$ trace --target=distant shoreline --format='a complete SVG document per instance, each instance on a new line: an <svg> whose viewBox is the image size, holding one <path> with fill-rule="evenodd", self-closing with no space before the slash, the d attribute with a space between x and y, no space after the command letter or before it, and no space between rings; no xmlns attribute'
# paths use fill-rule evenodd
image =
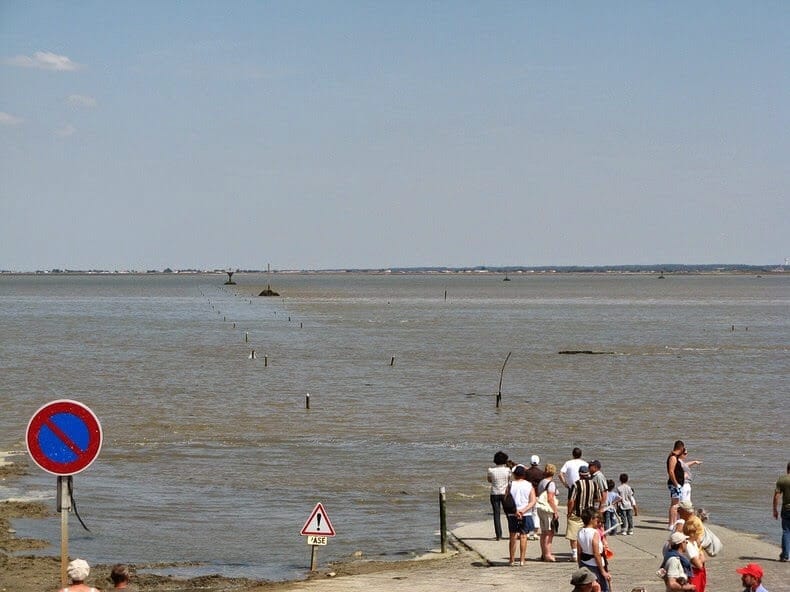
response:
<svg viewBox="0 0 790 592"><path fill-rule="evenodd" d="M307 269L234 269L233 274L346 274L395 275L518 275L584 274L629 275L715 275L738 274L780 275L790 272L790 268L782 265L706 264L695 265L685 264L666 264L660 265L569 266L485 266L463 267L409 267L363 268ZM229 270L219 269L176 269L166 268L162 270L106 270L100 269L78 270L53 268L48 270L22 271L0 269L0 275L39 276L93 275L110 276L147 275L226 275Z"/></svg>

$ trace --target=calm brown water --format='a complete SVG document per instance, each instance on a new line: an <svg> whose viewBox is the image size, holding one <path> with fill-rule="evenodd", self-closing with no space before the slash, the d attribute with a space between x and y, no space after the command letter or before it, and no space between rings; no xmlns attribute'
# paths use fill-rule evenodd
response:
<svg viewBox="0 0 790 592"><path fill-rule="evenodd" d="M181 573L219 573L276 579L302 576L309 563L309 548L298 532L316 502L322 501L338 534L318 555L322 562L363 550L366 555L398 556L438 545L438 487L447 486L451 522L488 519L485 469L496 449L520 460L534 453L560 466L575 445L602 461L608 477L627 471L643 508L652 515L665 513L664 460L673 440L681 437L703 465L695 474L693 499L710 510L715 522L777 538L778 526L770 517L771 486L788 460L788 378L790 374L790 277L719 276L519 275L506 282L493 275L272 275L236 275L233 289L223 289L224 276L0 276L0 449L21 453L26 422L43 403L62 397L87 403L101 419L106 441L98 461L75 478L77 506L93 533L72 526L71 552L95 562L200 561L208 564ZM0 488L0 497L54 498L55 478L33 466L29 478ZM20 534L49 538L57 555L58 519L16 522ZM503 381L503 408L494 408L500 368L511 350ZM567 349L612 351L614 355L557 355ZM255 297L269 280L282 298ZM309 391L312 409L303 408Z"/></svg>

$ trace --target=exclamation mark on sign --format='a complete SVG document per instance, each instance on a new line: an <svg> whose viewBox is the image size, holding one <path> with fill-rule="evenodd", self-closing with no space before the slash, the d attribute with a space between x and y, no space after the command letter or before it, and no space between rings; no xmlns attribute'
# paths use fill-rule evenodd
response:
<svg viewBox="0 0 790 592"><path fill-rule="evenodd" d="M316 530L320 532L321 526L322 513L317 513L316 515L317 525Z"/></svg>

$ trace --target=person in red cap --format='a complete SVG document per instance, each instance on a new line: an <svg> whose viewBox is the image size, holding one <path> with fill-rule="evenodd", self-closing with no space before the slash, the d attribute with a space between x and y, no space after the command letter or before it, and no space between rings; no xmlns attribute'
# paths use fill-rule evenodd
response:
<svg viewBox="0 0 790 592"><path fill-rule="evenodd" d="M744 587L744 592L768 592L766 588L761 583L763 575L763 569L757 563L750 563L745 566L736 570L737 573L741 574L741 580Z"/></svg>

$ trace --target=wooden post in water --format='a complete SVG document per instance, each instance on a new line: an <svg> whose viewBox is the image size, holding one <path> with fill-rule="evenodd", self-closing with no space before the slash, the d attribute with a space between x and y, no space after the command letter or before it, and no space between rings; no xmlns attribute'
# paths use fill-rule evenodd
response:
<svg viewBox="0 0 790 592"><path fill-rule="evenodd" d="M305 409L310 409L310 395L308 392L305 397Z"/></svg>
<svg viewBox="0 0 790 592"><path fill-rule="evenodd" d="M245 343L249 342L248 341L248 332L245 332Z"/></svg>
<svg viewBox="0 0 790 592"><path fill-rule="evenodd" d="M395 360L395 356L392 356L391 358L390 365L391 367L394 366Z"/></svg>
<svg viewBox="0 0 790 592"><path fill-rule="evenodd" d="M446 490L443 485L440 489L439 497L440 513L440 528L441 550L443 554L447 552L447 529L446 506Z"/></svg>
<svg viewBox="0 0 790 592"><path fill-rule="evenodd" d="M498 392L496 398L496 407L499 408L501 404L502 396L502 387L503 375L505 367L512 353L512 351L507 354L507 355L503 364L500 375L499 387Z"/></svg>
<svg viewBox="0 0 790 592"><path fill-rule="evenodd" d="M268 355L265 355L264 358L264 367L268 367Z"/></svg>

